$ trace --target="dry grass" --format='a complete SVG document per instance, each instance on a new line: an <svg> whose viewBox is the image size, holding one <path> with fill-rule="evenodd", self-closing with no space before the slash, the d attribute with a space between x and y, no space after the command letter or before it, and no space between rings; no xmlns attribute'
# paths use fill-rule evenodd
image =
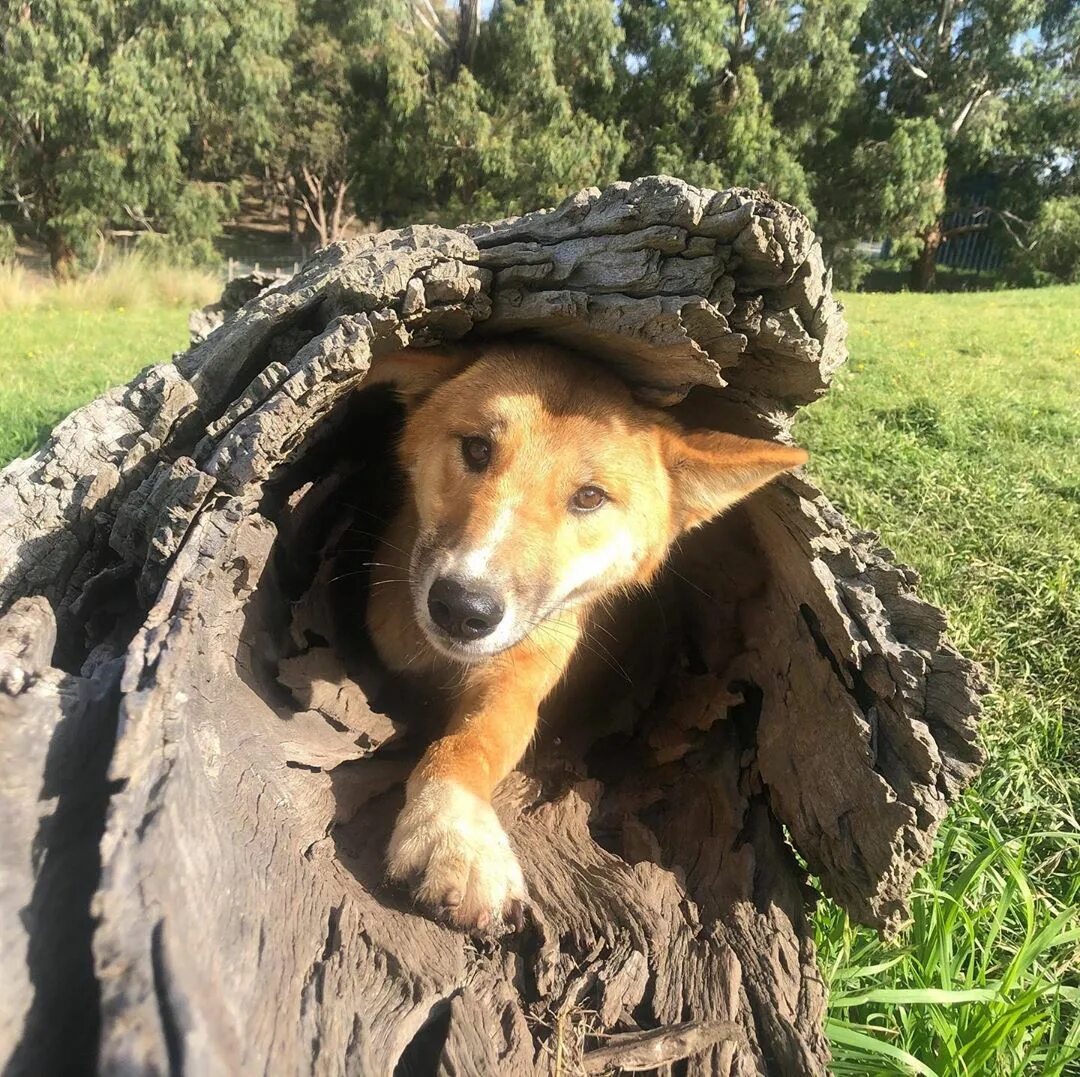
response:
<svg viewBox="0 0 1080 1077"><path fill-rule="evenodd" d="M157 265L137 256L129 255L110 260L98 270L72 281L58 282L19 266L0 266L0 313L12 312L27 313L40 310L131 310L163 306L189 309L213 302L221 292L221 281L216 275L203 269L169 267Z"/></svg>

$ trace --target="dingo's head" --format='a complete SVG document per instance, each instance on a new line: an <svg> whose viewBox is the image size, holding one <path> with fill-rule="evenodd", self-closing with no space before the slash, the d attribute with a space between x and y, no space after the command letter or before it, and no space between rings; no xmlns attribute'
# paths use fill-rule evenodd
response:
<svg viewBox="0 0 1080 1077"><path fill-rule="evenodd" d="M372 380L394 382L408 409L400 449L419 523L410 562L410 586L417 620L436 650L460 661L477 661L513 646L553 614L586 605L621 588L650 582L679 534L709 520L775 476L806 461L804 450L717 432L685 432L659 410L636 404L628 387L602 368L549 344L525 343L516 346L492 345L475 353L406 351L376 366Z"/></svg>

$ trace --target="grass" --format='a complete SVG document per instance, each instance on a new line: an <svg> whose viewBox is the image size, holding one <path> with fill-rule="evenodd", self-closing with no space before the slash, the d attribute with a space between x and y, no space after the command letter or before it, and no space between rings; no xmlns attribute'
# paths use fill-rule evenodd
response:
<svg viewBox="0 0 1080 1077"><path fill-rule="evenodd" d="M187 315L191 308L210 302L220 293L220 283L210 275L196 271L163 269L129 258L103 272L60 286L23 270L0 267L0 465L33 450L61 417L106 389L131 378L140 368L166 359L186 344Z"/></svg>
<svg viewBox="0 0 1080 1077"><path fill-rule="evenodd" d="M1080 1074L1080 741L1076 733L1080 640L1080 287L954 296L848 295L851 360L826 398L803 414L798 433L812 453L811 469L855 522L880 530L883 541L922 572L922 594L949 610L954 641L989 667L995 688L988 700L982 740L990 756L983 775L941 828L934 858L917 882L911 928L892 945L853 925L828 902L815 915L822 963L830 988L830 1032L836 1074L1017 1075Z"/></svg>
<svg viewBox="0 0 1080 1077"><path fill-rule="evenodd" d="M1080 288L927 296L861 294L848 296L851 360L827 396L803 415L798 432L812 452L811 470L857 524L878 528L884 541L923 573L922 594L949 609L954 642L986 664L995 683L982 730L990 761L979 781L943 824L932 862L917 880L911 928L892 944L852 925L827 901L815 914L821 963L830 988L829 1028L836 1074L960 1077L1080 1074L1080 741L1076 734L1080 643ZM0 463L26 450L67 410L184 345L187 307L206 300L142 282L128 289L102 280L96 293L62 289L13 305L0 278Z"/></svg>
<svg viewBox="0 0 1080 1077"><path fill-rule="evenodd" d="M121 255L108 260L101 269L73 280L57 283L53 279L28 270L18 265L0 265L0 313L28 313L43 310L91 311L124 309L131 310L157 306L191 309L212 302L221 294L221 283L217 276L202 269L163 266L136 255Z"/></svg>

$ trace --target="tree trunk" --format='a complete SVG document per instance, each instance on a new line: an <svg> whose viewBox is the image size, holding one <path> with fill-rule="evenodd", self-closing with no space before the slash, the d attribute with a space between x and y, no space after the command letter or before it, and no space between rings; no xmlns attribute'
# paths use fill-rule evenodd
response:
<svg viewBox="0 0 1080 1077"><path fill-rule="evenodd" d="M453 67L455 76L462 67L470 67L474 61L479 32L480 18L480 0L460 0L458 16L458 37L454 54Z"/></svg>
<svg viewBox="0 0 1080 1077"><path fill-rule="evenodd" d="M940 215L919 236L923 246L911 267L910 286L913 291L922 292L929 292L934 290L936 279L937 255L945 236L942 219ZM944 169L938 174L933 183L933 192L940 206L944 209L948 174L948 169Z"/></svg>
<svg viewBox="0 0 1080 1077"><path fill-rule="evenodd" d="M361 636L364 546L391 507L396 410L378 393L356 393L373 358L406 346L487 334L539 333L606 360L644 395L695 424L785 438L798 408L820 396L844 356L844 327L816 241L801 215L755 191L703 191L667 177L583 191L554 211L456 231L425 225L330 245L289 281L254 298L190 352L105 395L60 424L44 450L0 474L0 695L0 747L8 789L0 895L11 971L0 990L0 1056L14 1074L48 1072L62 1034L42 1014L89 1014L70 1057L108 1073L571 1073L654 1068L662 1074L824 1074L823 993L808 920L807 863L823 891L860 921L891 932L905 921L912 874L926 859L947 806L977 769L978 672L946 642L944 615L914 594L915 575L844 518L804 475L782 478L688 543L637 619L642 636L622 660L630 674L569 689L561 704L569 732L541 743L497 796L533 900L531 925L503 941L476 942L422 917L383 883L383 852L408 768L424 745L419 701L394 697L365 658Z"/></svg>
<svg viewBox="0 0 1080 1077"><path fill-rule="evenodd" d="M937 254L943 240L943 232L940 221L936 221L933 225L921 234L922 247L911 267L910 286L913 291L922 292L930 292L934 290L936 281Z"/></svg>
<svg viewBox="0 0 1080 1077"><path fill-rule="evenodd" d="M332 185L333 195L333 207L330 219L329 241L333 242L344 237L345 232L352 221L352 216L345 217L345 201L350 185L347 180L342 180Z"/></svg>
<svg viewBox="0 0 1080 1077"><path fill-rule="evenodd" d="M77 253L61 231L52 227L48 227L46 233L51 272L56 280L70 280L77 274Z"/></svg>
<svg viewBox="0 0 1080 1077"><path fill-rule="evenodd" d="M289 239L292 245L298 245L300 241L299 206L299 198L297 192L296 177L290 172L286 178L286 193L285 200L288 217Z"/></svg>

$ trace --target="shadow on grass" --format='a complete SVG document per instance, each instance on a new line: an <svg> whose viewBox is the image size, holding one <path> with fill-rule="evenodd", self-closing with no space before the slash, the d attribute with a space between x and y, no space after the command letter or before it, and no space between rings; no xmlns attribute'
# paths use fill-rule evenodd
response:
<svg viewBox="0 0 1080 1077"><path fill-rule="evenodd" d="M1020 286L999 271L986 271L982 272L954 269L940 265L937 270L933 293L952 293L982 291L990 291ZM860 283L858 291L864 292L897 293L911 291L909 269L889 266L877 266L870 271Z"/></svg>

